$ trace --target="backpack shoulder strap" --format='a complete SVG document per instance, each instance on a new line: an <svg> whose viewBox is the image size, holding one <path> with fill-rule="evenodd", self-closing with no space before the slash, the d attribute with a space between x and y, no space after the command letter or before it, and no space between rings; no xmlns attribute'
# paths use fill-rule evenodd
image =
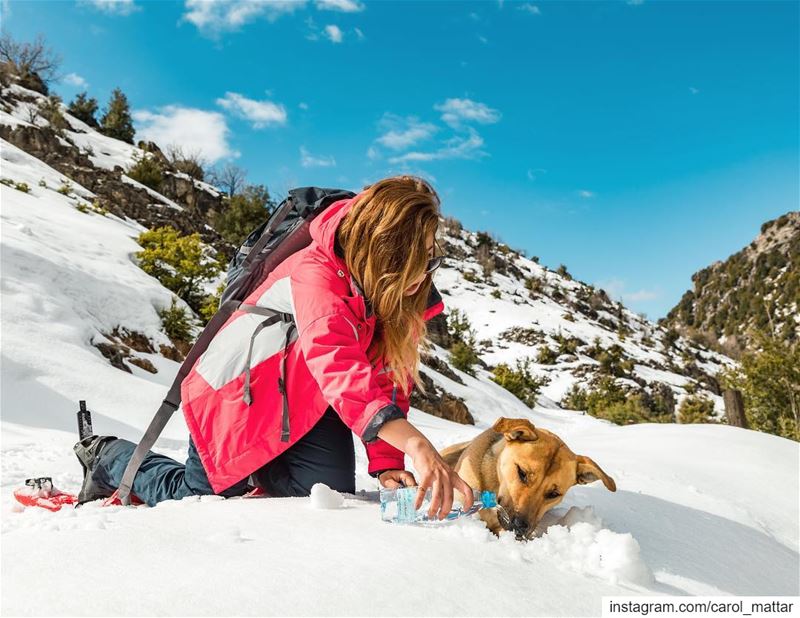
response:
<svg viewBox="0 0 800 618"><path fill-rule="evenodd" d="M123 505L129 505L133 482L143 460L158 438L169 420L181 402L181 383L191 370L198 358L205 352L214 336L240 305L240 300L229 300L223 304L205 327L197 341L190 350L183 362L165 398L150 423L127 465L119 487L119 497Z"/></svg>

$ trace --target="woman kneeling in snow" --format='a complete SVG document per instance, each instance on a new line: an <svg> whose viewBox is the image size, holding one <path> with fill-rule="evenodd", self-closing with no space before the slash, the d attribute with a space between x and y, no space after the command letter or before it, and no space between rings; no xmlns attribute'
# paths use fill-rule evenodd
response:
<svg viewBox="0 0 800 618"><path fill-rule="evenodd" d="M351 430L365 443L371 473L385 487L417 484L413 475L404 469L404 454L411 456L422 489L432 489L431 516L443 517L451 508L454 488L471 497L467 484L446 464L429 441L406 419L411 388L419 382L419 343L425 332L425 321L444 309L431 277L443 259L434 248L439 216L439 199L431 187L419 178L404 176L381 180L354 197L333 203L310 224L311 244L282 261L243 303L291 314L292 320L271 324L255 336L249 362L247 352L254 330L265 318L241 309L231 316L181 384L181 405L191 434L186 465L150 451L145 458L133 483L133 493L148 505L192 495L216 494L228 497L246 494L250 485L259 486L272 496L307 496L316 482L343 492L355 492L355 457ZM86 469L82 501L110 496L118 486L136 445L126 440L95 436L76 445L76 451Z"/></svg>

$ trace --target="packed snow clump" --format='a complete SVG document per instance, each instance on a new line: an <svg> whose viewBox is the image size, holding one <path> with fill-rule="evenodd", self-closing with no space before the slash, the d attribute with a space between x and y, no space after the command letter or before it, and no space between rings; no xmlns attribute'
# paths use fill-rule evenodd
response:
<svg viewBox="0 0 800 618"><path fill-rule="evenodd" d="M344 503L344 497L337 491L330 488L326 485L322 483L317 483L311 487L310 498L312 508L319 509L338 509L342 507Z"/></svg>

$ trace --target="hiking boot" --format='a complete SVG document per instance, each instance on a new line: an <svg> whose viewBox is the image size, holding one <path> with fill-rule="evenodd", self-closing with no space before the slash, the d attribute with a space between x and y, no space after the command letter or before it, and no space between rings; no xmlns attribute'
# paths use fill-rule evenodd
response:
<svg viewBox="0 0 800 618"><path fill-rule="evenodd" d="M93 479L93 473L102 450L110 443L117 439L115 436L102 436L92 435L76 443L73 449L82 466L84 473L84 478L82 487L78 496L78 506L88 502L103 498L109 497L112 493L96 484Z"/></svg>

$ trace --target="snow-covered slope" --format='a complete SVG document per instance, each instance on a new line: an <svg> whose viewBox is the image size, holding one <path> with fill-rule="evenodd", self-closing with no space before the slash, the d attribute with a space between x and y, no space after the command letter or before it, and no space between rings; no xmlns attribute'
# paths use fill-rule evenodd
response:
<svg viewBox="0 0 800 618"><path fill-rule="evenodd" d="M123 218L129 217L149 228L170 225L185 234L199 232L205 242L227 251L231 249L208 223L208 217L221 208L221 194L218 189L181 171L181 161L168 158L153 142L139 142L136 146L108 136L72 115L63 103L58 103L59 117L51 116L52 112L43 109L55 109L56 101L16 83L0 84L0 137L41 160L66 176L65 184L55 187L67 191L76 184L93 191L93 201L86 205L107 210ZM157 191L137 181L134 177L140 177L135 165L143 158L155 158L162 173Z"/></svg>
<svg viewBox="0 0 800 618"><path fill-rule="evenodd" d="M139 353L159 369L154 375L130 364L131 374L112 367L94 345L117 326L142 333L155 343L167 343L156 310L169 305L171 294L132 263L140 224L76 206L93 201L90 191L74 183L71 197L58 192L63 176L7 142L0 142L0 176L28 185L29 193L0 184L0 221L2 337L0 422L2 549L2 614L384 615L598 615L601 596L629 594L798 594L798 444L781 438L720 425L647 424L621 427L555 406L579 364L592 365L592 359L579 355L556 365L535 367L554 378L539 405L532 410L489 379L489 371L479 368L474 377L458 372L462 385L426 367L436 382L467 403L477 425L460 425L413 410L410 419L440 447L467 439L489 426L498 416L523 417L560 435L575 452L591 456L617 481L618 491L610 494L599 484L574 488L540 526L538 538L522 545L506 534L494 539L475 519L440 529L397 527L382 523L361 445L356 440L359 495L347 498L343 510L315 510L308 499L188 499L151 508L87 507L53 513L20 508L10 494L27 477L49 475L64 490L80 488L80 467L72 452L77 401L87 399L98 432L138 440L179 365L157 354ZM576 314L572 322L549 296L522 299L514 282L493 274L501 299L495 299L449 267L436 274L448 305L464 309L481 338L494 341L482 354L489 365L535 352L498 336L510 326L537 324L546 335L566 331L587 341L613 335ZM668 364L669 351L637 344L636 326L622 344L639 371L681 383L682 376L649 365ZM167 429L157 449L178 458L186 457L187 433L179 414ZM557 275L519 257L516 267L549 280ZM559 278L558 285L570 295L574 286Z"/></svg>
<svg viewBox="0 0 800 618"><path fill-rule="evenodd" d="M514 365L517 360L530 359L533 373L549 380L542 390L544 405L557 405L574 385L587 386L600 373L596 350L619 349L619 358L630 366L616 381L635 391L652 393L655 386L666 385L673 393L677 409L688 392L700 393L714 401L717 416L725 414L722 398L712 390L716 373L732 361L723 355L699 347L676 333L674 343L667 344L668 331L610 299L605 292L574 279L565 271L553 271L481 233L470 232L448 222L443 226L442 241L449 256L435 278L447 307L464 311L476 333L480 357L490 368L500 363ZM548 363L539 362L542 348L548 348L554 355ZM571 344L572 350L565 353L563 343Z"/></svg>

